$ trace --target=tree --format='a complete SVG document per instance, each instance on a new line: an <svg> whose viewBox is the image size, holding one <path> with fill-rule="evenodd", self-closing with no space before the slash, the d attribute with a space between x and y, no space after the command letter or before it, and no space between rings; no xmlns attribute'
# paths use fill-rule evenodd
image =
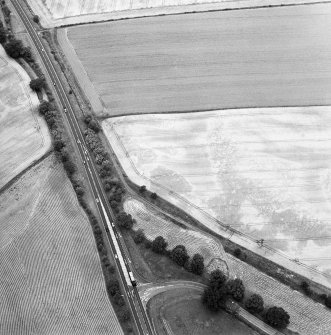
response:
<svg viewBox="0 0 331 335"><path fill-rule="evenodd" d="M159 236L155 238L152 243L152 250L157 253L162 254L164 254L167 246L168 244L162 236Z"/></svg>
<svg viewBox="0 0 331 335"><path fill-rule="evenodd" d="M236 248L234 251L234 256L238 258L242 257L241 256L241 252L242 253L240 248Z"/></svg>
<svg viewBox="0 0 331 335"><path fill-rule="evenodd" d="M151 195L151 199L156 200L157 196L157 194L156 193L152 193Z"/></svg>
<svg viewBox="0 0 331 335"><path fill-rule="evenodd" d="M16 59L22 56L23 49L23 45L21 41L16 39L12 39L7 43L5 44L4 48L7 54L11 57L15 59Z"/></svg>
<svg viewBox="0 0 331 335"><path fill-rule="evenodd" d="M45 82L44 78L36 78L31 80L29 85L32 90L36 92L38 92L44 87L45 83Z"/></svg>
<svg viewBox="0 0 331 335"><path fill-rule="evenodd" d="M69 152L64 148L62 148L61 151L61 159L63 163L69 160Z"/></svg>
<svg viewBox="0 0 331 335"><path fill-rule="evenodd" d="M33 62L33 60L32 53L30 47L23 47L21 54L21 58L22 57L29 63Z"/></svg>
<svg viewBox="0 0 331 335"><path fill-rule="evenodd" d="M51 106L49 102L44 100L40 103L39 108L39 113L43 115L50 110Z"/></svg>
<svg viewBox="0 0 331 335"><path fill-rule="evenodd" d="M61 140L55 140L54 143L54 149L59 152L65 147L65 143Z"/></svg>
<svg viewBox="0 0 331 335"><path fill-rule="evenodd" d="M311 296L311 290L309 285L306 281L302 281L300 287L301 285L301 287L305 294L309 296L310 294Z"/></svg>
<svg viewBox="0 0 331 335"><path fill-rule="evenodd" d="M275 328L280 330L285 328L288 326L290 318L289 314L283 309L284 308L274 306L268 309L266 315L265 314L265 319L267 323Z"/></svg>
<svg viewBox="0 0 331 335"><path fill-rule="evenodd" d="M101 165L102 169L106 170L107 171L111 171L112 167L112 165L110 161L108 160L104 160Z"/></svg>
<svg viewBox="0 0 331 335"><path fill-rule="evenodd" d="M197 253L193 255L190 265L190 271L198 275L202 275L202 274L204 270L204 260L203 256Z"/></svg>
<svg viewBox="0 0 331 335"><path fill-rule="evenodd" d="M140 186L139 191L139 193L144 193L146 191L146 187L147 186L144 185Z"/></svg>
<svg viewBox="0 0 331 335"><path fill-rule="evenodd" d="M120 321L123 322L130 320L131 314L130 316L130 311L126 308L124 309L123 309L118 312L118 316Z"/></svg>
<svg viewBox="0 0 331 335"><path fill-rule="evenodd" d="M110 281L107 285L107 289L110 295L113 296L117 293L121 292L120 291L120 288L118 280L114 279L116 280L110 280Z"/></svg>
<svg viewBox="0 0 331 335"><path fill-rule="evenodd" d="M150 249L152 246L152 242L150 240L146 239L144 243L144 245L146 249Z"/></svg>
<svg viewBox="0 0 331 335"><path fill-rule="evenodd" d="M64 161L63 165L66 171L69 176L73 174L76 170L76 166L75 165L72 161L69 160L65 162Z"/></svg>
<svg viewBox="0 0 331 335"><path fill-rule="evenodd" d="M134 242L137 244L139 244L145 241L145 235L142 229L140 229L135 233L134 238Z"/></svg>
<svg viewBox="0 0 331 335"><path fill-rule="evenodd" d="M132 227L134 222L132 218L131 214L128 214L124 212L121 213L117 215L117 219L119 226L124 228L127 229L131 229Z"/></svg>
<svg viewBox="0 0 331 335"><path fill-rule="evenodd" d="M90 115L86 115L84 118L84 122L88 125L92 119L92 116Z"/></svg>
<svg viewBox="0 0 331 335"><path fill-rule="evenodd" d="M0 42L1 44L5 44L7 40L7 33L4 27L0 27Z"/></svg>
<svg viewBox="0 0 331 335"><path fill-rule="evenodd" d="M225 275L221 270L217 269L213 271L212 271L210 275L209 282L209 286L214 287L220 287L224 285L226 281L227 277Z"/></svg>
<svg viewBox="0 0 331 335"><path fill-rule="evenodd" d="M237 278L236 279L228 281L227 286L228 294L232 296L236 301L242 301L242 300L244 296L245 288L241 279Z"/></svg>
<svg viewBox="0 0 331 335"><path fill-rule="evenodd" d="M40 20L38 15L34 15L33 17L33 21L38 24L39 24Z"/></svg>
<svg viewBox="0 0 331 335"><path fill-rule="evenodd" d="M331 295L327 296L325 299L325 303L326 307L331 308Z"/></svg>
<svg viewBox="0 0 331 335"><path fill-rule="evenodd" d="M177 245L172 249L171 254L170 256L172 260L180 266L184 266L184 265L189 258L185 246L181 245Z"/></svg>
<svg viewBox="0 0 331 335"><path fill-rule="evenodd" d="M97 133L99 132L101 128L100 127L100 126L96 120L93 119L89 122L88 127L90 128L96 132Z"/></svg>
<svg viewBox="0 0 331 335"><path fill-rule="evenodd" d="M124 298L123 297L120 292L117 292L114 296L114 301L116 305L120 306L124 306L125 302Z"/></svg>
<svg viewBox="0 0 331 335"><path fill-rule="evenodd" d="M262 312L264 308L264 304L263 299L260 295L256 294L252 294L247 300L245 304L246 307L250 312L255 313L260 313Z"/></svg>
<svg viewBox="0 0 331 335"><path fill-rule="evenodd" d="M205 289L203 294L202 297L202 303L210 310L216 312L225 307L226 302L227 298L227 294L226 287L224 286L216 287L212 287L210 286Z"/></svg>

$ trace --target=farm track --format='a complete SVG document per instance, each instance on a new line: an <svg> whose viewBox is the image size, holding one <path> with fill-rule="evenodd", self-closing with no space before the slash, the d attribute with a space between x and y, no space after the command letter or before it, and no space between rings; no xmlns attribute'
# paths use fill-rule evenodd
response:
<svg viewBox="0 0 331 335"><path fill-rule="evenodd" d="M107 295L92 232L88 220L80 208L73 190L65 174L59 165L48 158L49 168L38 173L33 178L37 178L38 182L25 193L21 192L19 203L14 206L18 209L23 200L24 206L19 215L12 214L0 221L6 220L18 229L11 232L14 237L10 244L3 246L0 251L0 291L2 298L0 304L0 334L26 335L71 334L123 334L122 330ZM14 203L15 191L8 195ZM25 199L30 199L25 207Z"/></svg>

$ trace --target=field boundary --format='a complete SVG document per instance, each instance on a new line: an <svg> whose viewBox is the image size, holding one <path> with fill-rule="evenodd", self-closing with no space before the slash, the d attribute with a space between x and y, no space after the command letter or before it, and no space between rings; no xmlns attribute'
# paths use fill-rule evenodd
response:
<svg viewBox="0 0 331 335"><path fill-rule="evenodd" d="M156 117L160 115L175 114L191 114L196 113L211 112L231 110L241 110L246 108L240 107L233 107L229 108L225 107L219 107L221 108L201 109L191 110L169 111L154 113L156 112L130 113L121 114L102 116L98 116L98 120L105 121L108 119L113 119L119 117L137 116L148 115L155 115ZM297 105L268 106L260 106L248 107L248 109L261 109L290 108L303 108L326 107L331 107L331 105L329 104L302 105L295 104Z"/></svg>
<svg viewBox="0 0 331 335"><path fill-rule="evenodd" d="M14 177L10 180L3 186L0 189L0 194L7 190L26 173L34 167L40 163L53 153L53 149L49 149L49 151L48 151L39 158L31 163L30 165L20 172Z"/></svg>
<svg viewBox="0 0 331 335"><path fill-rule="evenodd" d="M308 3L307 0L292 0L292 3L283 3L282 0L274 0L279 3L273 3L270 0L230 0L214 3L205 3L181 5L173 5L135 9L131 9L110 11L105 13L100 13L82 14L74 16L69 16L55 19L51 16L42 19L42 23L45 28L60 27L70 27L80 25L92 24L131 19L171 15L192 14L197 13L221 11L244 10L268 8L287 7L311 5L331 3L331 0L312 0ZM38 5L32 6L28 0L25 0L28 2L28 6L37 14L39 13L38 9ZM48 8L44 8L48 13L49 12ZM248 1L252 4L248 5Z"/></svg>

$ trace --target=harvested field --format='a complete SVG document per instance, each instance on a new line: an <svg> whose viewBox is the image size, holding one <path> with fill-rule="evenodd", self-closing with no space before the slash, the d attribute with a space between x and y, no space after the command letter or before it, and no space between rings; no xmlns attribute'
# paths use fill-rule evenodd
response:
<svg viewBox="0 0 331 335"><path fill-rule="evenodd" d="M14 185L0 196L0 276L1 280L0 291L0 334L26 335L83 334L123 334L108 298L92 231L86 216L79 206L73 189L61 166L56 163L54 157L52 155L23 175Z"/></svg>
<svg viewBox="0 0 331 335"><path fill-rule="evenodd" d="M34 161L40 158L50 147L51 143L46 124L42 118L38 116L36 110L39 103L37 96L30 90L29 86L30 78L23 69L14 61L7 56L2 46L0 46L0 141L1 145L0 154L0 159L1 163L0 170L0 188L19 173L30 165Z"/></svg>
<svg viewBox="0 0 331 335"><path fill-rule="evenodd" d="M331 232L330 220L331 216L330 197L330 156L331 150L330 125L331 109L327 107L244 109L185 114L130 116L109 119L103 122L103 128L108 138L130 179L139 185L144 184L170 201L191 213L191 207L196 209L194 215L202 210L217 219L257 239L264 238L267 244L304 263L313 265L326 274L331 274L330 244Z"/></svg>
<svg viewBox="0 0 331 335"><path fill-rule="evenodd" d="M40 16L42 25L47 27L51 27L64 25L85 23L126 18L151 16L169 14L187 13L201 11L219 10L254 7L259 6L302 4L307 3L307 0L111 0L107 1L103 0L69 0L64 3L60 0L27 0L33 11ZM309 0L309 3L323 2L328 0Z"/></svg>
<svg viewBox="0 0 331 335"><path fill-rule="evenodd" d="M127 199L124 204L124 210L132 215L137 221L133 228L135 230L142 229L149 240L153 240L158 236L162 235L168 243L168 249L170 250L178 245L184 245L190 257L199 252L204 258L206 268L207 266L207 271L212 271L216 268L221 268L226 273L228 272L227 257L221 244L216 242L212 239L198 232L182 228L166 220L159 217L151 211L147 209L143 203L133 199Z"/></svg>
<svg viewBox="0 0 331 335"><path fill-rule="evenodd" d="M284 106L327 105L331 103L331 32L331 4L314 4L316 5L204 13L145 18L68 28L68 36L81 62L108 112L109 116L130 114L223 109L223 108ZM71 63L78 61L75 56L69 56ZM84 81L80 86L85 87Z"/></svg>

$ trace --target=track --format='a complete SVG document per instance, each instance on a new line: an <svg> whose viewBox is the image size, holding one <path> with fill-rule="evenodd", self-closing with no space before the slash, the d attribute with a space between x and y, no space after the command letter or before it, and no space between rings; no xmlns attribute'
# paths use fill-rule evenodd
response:
<svg viewBox="0 0 331 335"><path fill-rule="evenodd" d="M76 142L75 145L80 158L87 163L84 166L91 191L95 199L96 208L97 207L105 229L107 228L107 216L113 222L115 217L110 207L100 179L90 154L86 149L85 140L83 134L61 81L48 55L45 51L38 33L18 0L11 0L12 4L25 27L37 52L40 56L44 67L47 72L46 74L53 84L52 88L61 104L66 108L67 113L63 113L63 117L67 122L71 132ZM128 301L135 324L139 334L148 335L155 334L139 296L137 288L133 288L128 283L125 276L128 270L121 265L119 258L114 258L119 272L120 278L126 299ZM123 252L123 248L120 241L118 242L113 240L109 231L106 230L108 238L113 255L118 254L115 247L117 243L125 263L128 264L126 259L127 255ZM115 226L113 229L115 239L118 239L118 234Z"/></svg>

